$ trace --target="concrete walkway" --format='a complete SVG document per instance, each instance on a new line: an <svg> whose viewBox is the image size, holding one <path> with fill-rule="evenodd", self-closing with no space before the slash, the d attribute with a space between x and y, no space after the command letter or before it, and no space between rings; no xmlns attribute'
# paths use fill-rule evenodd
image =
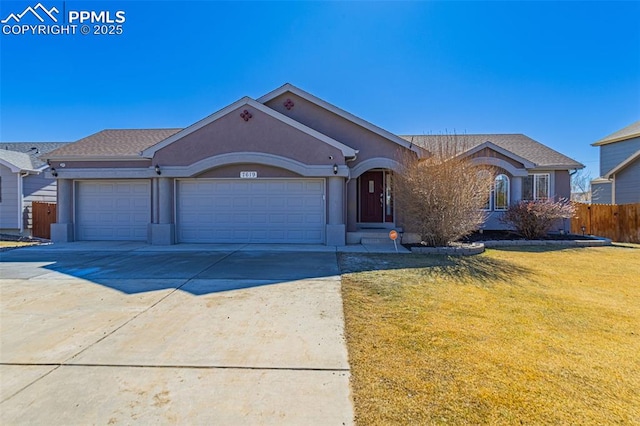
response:
<svg viewBox="0 0 640 426"><path fill-rule="evenodd" d="M0 424L112 424L151 423L259 425L264 424L344 425L353 423L339 273L335 250L304 250L300 247L232 247L174 246L162 248L134 243L75 243L19 249L0 253Z"/></svg>

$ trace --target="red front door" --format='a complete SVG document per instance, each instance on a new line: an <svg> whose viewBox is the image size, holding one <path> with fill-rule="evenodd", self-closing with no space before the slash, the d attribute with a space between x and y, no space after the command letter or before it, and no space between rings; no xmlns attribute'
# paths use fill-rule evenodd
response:
<svg viewBox="0 0 640 426"><path fill-rule="evenodd" d="M383 211L384 199L383 172L379 171L364 172L360 177L360 222L375 222L379 223L384 222Z"/></svg>

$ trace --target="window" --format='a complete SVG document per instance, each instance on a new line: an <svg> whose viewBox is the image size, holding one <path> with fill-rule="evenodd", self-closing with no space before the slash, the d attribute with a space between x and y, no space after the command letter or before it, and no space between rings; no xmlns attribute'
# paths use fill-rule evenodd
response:
<svg viewBox="0 0 640 426"><path fill-rule="evenodd" d="M509 205L510 191L510 182L508 176L504 174L498 174L493 180L490 185L486 190L486 201L483 210L492 211L490 210L502 211L507 209ZM484 171L478 173L479 178L490 177L483 174Z"/></svg>
<svg viewBox="0 0 640 426"><path fill-rule="evenodd" d="M500 174L495 178L494 183L494 210L506 210L509 205L509 179L505 174Z"/></svg>
<svg viewBox="0 0 640 426"><path fill-rule="evenodd" d="M522 200L547 200L550 196L550 176L547 172L542 174L533 174L523 178Z"/></svg>

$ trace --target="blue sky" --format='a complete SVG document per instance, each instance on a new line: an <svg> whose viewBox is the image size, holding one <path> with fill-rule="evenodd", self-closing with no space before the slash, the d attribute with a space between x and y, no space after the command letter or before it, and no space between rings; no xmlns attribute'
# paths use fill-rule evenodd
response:
<svg viewBox="0 0 640 426"><path fill-rule="evenodd" d="M66 10L124 11L123 35L0 35L0 141L73 141L105 128L185 127L246 95L256 98L288 82L396 134L473 133L523 133L587 165L593 178L597 176L598 150L588 144L640 119L640 2L349 2L67 1L41 1L45 7ZM39 1L1 1L0 20Z"/></svg>

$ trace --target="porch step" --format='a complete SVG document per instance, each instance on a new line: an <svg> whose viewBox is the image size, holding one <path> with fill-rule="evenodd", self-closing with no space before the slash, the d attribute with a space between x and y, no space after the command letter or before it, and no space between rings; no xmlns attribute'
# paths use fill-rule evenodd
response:
<svg viewBox="0 0 640 426"><path fill-rule="evenodd" d="M364 245L387 245L394 246L394 244L392 240L387 237L388 238L378 238L364 237L366 238L361 238L361 244Z"/></svg>

